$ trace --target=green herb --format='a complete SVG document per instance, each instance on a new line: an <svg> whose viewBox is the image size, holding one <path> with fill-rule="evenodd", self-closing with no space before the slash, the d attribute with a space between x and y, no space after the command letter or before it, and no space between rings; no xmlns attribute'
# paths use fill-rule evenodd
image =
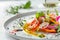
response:
<svg viewBox="0 0 60 40"><path fill-rule="evenodd" d="M44 12L41 11L40 14L40 16L44 16L45 15Z"/></svg>
<svg viewBox="0 0 60 40"><path fill-rule="evenodd" d="M60 24L57 28L57 32L60 32Z"/></svg>
<svg viewBox="0 0 60 40"><path fill-rule="evenodd" d="M26 20L23 20L18 24L21 28L26 22Z"/></svg>
<svg viewBox="0 0 60 40"><path fill-rule="evenodd" d="M38 11L36 14L36 18L39 18L40 17L40 13Z"/></svg>
<svg viewBox="0 0 60 40"><path fill-rule="evenodd" d="M44 34L40 34L39 37L42 38L46 36Z"/></svg>
<svg viewBox="0 0 60 40"><path fill-rule="evenodd" d="M41 12L36 12L36 18L40 18L38 17L44 16L44 14L41 10Z"/></svg>
<svg viewBox="0 0 60 40"><path fill-rule="evenodd" d="M19 8L18 10L18 8L20 7L16 6L15 7L11 7L9 12L9 10L5 10L9 13L14 14L18 13Z"/></svg>
<svg viewBox="0 0 60 40"><path fill-rule="evenodd" d="M22 20L23 23L26 23L26 20Z"/></svg>
<svg viewBox="0 0 60 40"><path fill-rule="evenodd" d="M16 6L12 7L8 10L5 10L9 13L14 14L18 13L19 9L23 8L21 9L27 9L31 7L31 1L29 1L25 4L20 5L22 6Z"/></svg>
<svg viewBox="0 0 60 40"><path fill-rule="evenodd" d="M59 15L57 10L55 9L57 17Z"/></svg>
<svg viewBox="0 0 60 40"><path fill-rule="evenodd" d="M31 7L31 2L29 0L24 6L23 8L26 9Z"/></svg>
<svg viewBox="0 0 60 40"><path fill-rule="evenodd" d="M18 23L21 25L19 26L23 26L24 23L22 22Z"/></svg>
<svg viewBox="0 0 60 40"><path fill-rule="evenodd" d="M19 9L23 9L24 5L25 4L23 4L19 6Z"/></svg>

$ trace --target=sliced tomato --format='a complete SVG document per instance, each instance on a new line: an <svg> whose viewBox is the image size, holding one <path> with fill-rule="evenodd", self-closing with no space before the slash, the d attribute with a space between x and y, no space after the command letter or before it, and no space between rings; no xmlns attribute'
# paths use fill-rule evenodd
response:
<svg viewBox="0 0 60 40"><path fill-rule="evenodd" d="M34 20L29 24L33 25L36 21L37 19L35 17Z"/></svg>
<svg viewBox="0 0 60 40"><path fill-rule="evenodd" d="M33 29L32 27L32 31L38 30L36 29L39 28L39 24L40 25L38 21L37 24L36 22Z"/></svg>
<svg viewBox="0 0 60 40"><path fill-rule="evenodd" d="M40 23L37 19L34 19L29 26L31 29L31 31L34 31L39 27Z"/></svg>

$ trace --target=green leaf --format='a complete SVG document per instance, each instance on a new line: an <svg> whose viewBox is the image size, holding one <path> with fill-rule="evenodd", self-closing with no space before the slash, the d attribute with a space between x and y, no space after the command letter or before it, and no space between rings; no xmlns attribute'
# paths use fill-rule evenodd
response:
<svg viewBox="0 0 60 40"><path fill-rule="evenodd" d="M44 14L41 10L41 12L36 12L36 18L40 18L38 17L44 16Z"/></svg>
<svg viewBox="0 0 60 40"><path fill-rule="evenodd" d="M9 13L14 14L18 13L18 11L19 7L17 6L13 7L11 7L9 12L9 10L6 11Z"/></svg>
<svg viewBox="0 0 60 40"><path fill-rule="evenodd" d="M18 13L18 10L22 8L23 9L27 9L31 7L31 1L29 1L25 4L19 5L20 6L15 6L10 8L10 11L8 10L5 11L12 14L14 14Z"/></svg>
<svg viewBox="0 0 60 40"><path fill-rule="evenodd" d="M59 15L57 10L55 9L57 17Z"/></svg>
<svg viewBox="0 0 60 40"><path fill-rule="evenodd" d="M44 12L41 11L40 14L40 16L44 16L45 15Z"/></svg>
<svg viewBox="0 0 60 40"><path fill-rule="evenodd" d="M40 13L38 12L36 12L36 18L39 18L40 17Z"/></svg>
<svg viewBox="0 0 60 40"><path fill-rule="evenodd" d="M31 1L28 1L24 6L23 8L26 9L31 7Z"/></svg>
<svg viewBox="0 0 60 40"><path fill-rule="evenodd" d="M22 20L25 22L26 22L26 20Z"/></svg>
<svg viewBox="0 0 60 40"><path fill-rule="evenodd" d="M19 6L19 9L24 8L24 4L23 4Z"/></svg>
<svg viewBox="0 0 60 40"><path fill-rule="evenodd" d="M60 24L57 28L57 32L60 32Z"/></svg>
<svg viewBox="0 0 60 40"><path fill-rule="evenodd" d="M19 9L19 6L15 6L14 9L17 10Z"/></svg>

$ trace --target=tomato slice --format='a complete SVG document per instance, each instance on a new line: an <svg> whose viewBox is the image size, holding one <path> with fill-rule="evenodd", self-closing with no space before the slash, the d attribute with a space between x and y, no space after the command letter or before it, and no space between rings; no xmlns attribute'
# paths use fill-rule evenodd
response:
<svg viewBox="0 0 60 40"><path fill-rule="evenodd" d="M38 22L36 23L35 24L33 29L32 27L32 31L34 31L39 28L39 22Z"/></svg>
<svg viewBox="0 0 60 40"><path fill-rule="evenodd" d="M31 32L32 31L38 30L36 29L38 28L40 24L38 20L36 19L34 19L29 26L31 28Z"/></svg>

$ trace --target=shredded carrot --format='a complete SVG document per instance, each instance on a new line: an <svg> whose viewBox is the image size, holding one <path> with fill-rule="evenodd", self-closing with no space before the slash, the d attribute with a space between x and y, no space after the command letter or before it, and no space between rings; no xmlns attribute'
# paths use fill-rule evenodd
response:
<svg viewBox="0 0 60 40"><path fill-rule="evenodd" d="M60 24L52 19L50 19L50 21L56 24Z"/></svg>
<svg viewBox="0 0 60 40"><path fill-rule="evenodd" d="M49 29L44 28L40 29L41 31L51 33L56 33L56 30L54 29Z"/></svg>

